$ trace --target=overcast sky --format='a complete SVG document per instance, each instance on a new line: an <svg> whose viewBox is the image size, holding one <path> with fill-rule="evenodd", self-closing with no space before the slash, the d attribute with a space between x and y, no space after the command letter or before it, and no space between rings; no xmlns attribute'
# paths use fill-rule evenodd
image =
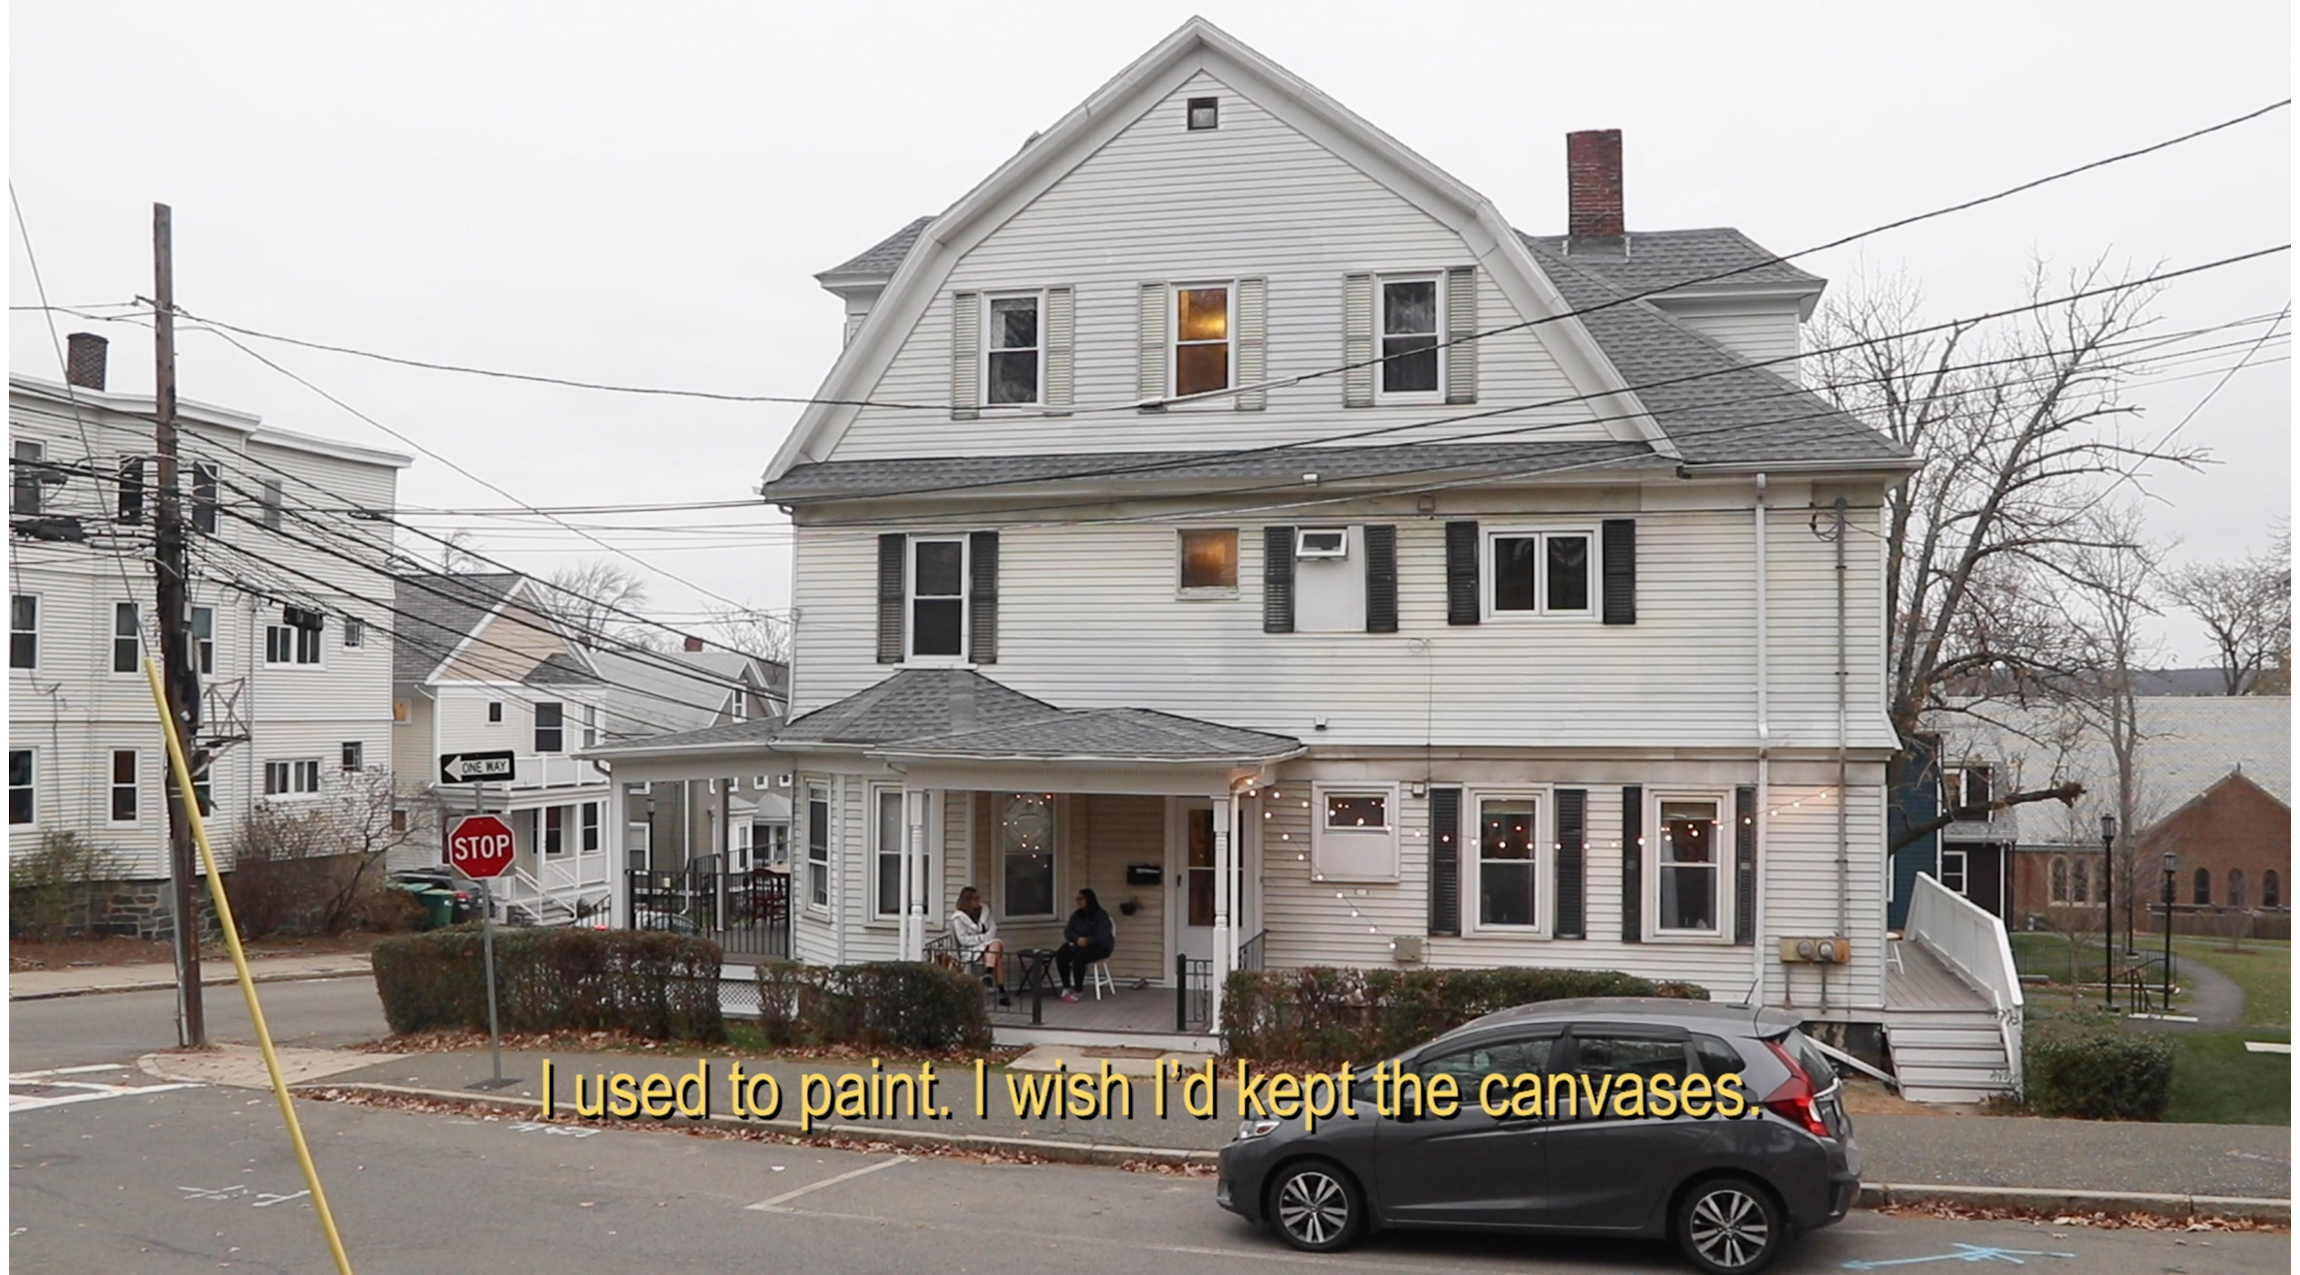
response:
<svg viewBox="0 0 2300 1275"><path fill-rule="evenodd" d="M248 327L412 357L577 378L746 393L811 394L839 349L840 305L811 278L918 215L939 211L1191 13L1146 4L850 5L490 3L102 5L77 0L17 0L11 7L11 176L52 302L119 303L150 292L149 204L174 205L178 305ZM1554 233L1564 226L1563 135L1574 128L1624 128L1630 230L1734 224L1779 253L2192 129L2288 95L2291 21L2283 3L1922 5L1217 4L1205 15L1487 195L1523 230ZM2028 261L2190 265L2290 238L2290 112L1989 207L1800 261L1844 290L1861 276L1906 271L1938 319L2020 303ZM535 505L745 498L797 409L640 398L485 381L267 345L264 351L381 422ZM2194 415L2184 435L2223 463L2154 480L2153 526L2186 558L2232 556L2260 546L2291 505L2290 368L2276 344ZM656 567L655 606L677 617L721 599L788 604L788 532L769 511L623 518L638 530L598 533ZM205 333L181 339L181 394L256 412L277 426L412 451ZM2168 329L2276 312L2290 294L2289 255L2176 282L2157 305ZM569 534L472 518L488 554L537 573L602 551ZM401 482L405 504L441 508L502 507L504 499L420 454ZM2190 413L2217 376L2150 384L2132 396L2164 428ZM150 391L149 334L112 323L114 389ZM11 368L59 376L46 323L12 313ZM20 235L11 237L10 302L36 301ZM2173 657L2206 657L2192 624L2166 623Z"/></svg>

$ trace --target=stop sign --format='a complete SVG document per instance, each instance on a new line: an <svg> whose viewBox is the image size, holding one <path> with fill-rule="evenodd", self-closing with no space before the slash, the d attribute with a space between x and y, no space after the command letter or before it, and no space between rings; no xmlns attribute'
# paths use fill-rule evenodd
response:
<svg viewBox="0 0 2300 1275"><path fill-rule="evenodd" d="M514 855L514 838L511 828L495 815L479 814L464 817L454 826L447 840L447 855L449 863L469 878L494 878L510 868Z"/></svg>

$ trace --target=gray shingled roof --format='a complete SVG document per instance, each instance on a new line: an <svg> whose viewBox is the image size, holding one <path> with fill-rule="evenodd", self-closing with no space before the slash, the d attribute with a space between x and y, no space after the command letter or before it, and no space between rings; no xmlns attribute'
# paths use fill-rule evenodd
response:
<svg viewBox="0 0 2300 1275"><path fill-rule="evenodd" d="M1662 463L1643 443L1593 442L1433 443L1362 447L1324 447L1253 451L1091 453L1050 455L992 455L840 461L797 466L762 491L769 502L792 503L901 491L1055 481L1071 476L1105 476L1104 481L1152 481L1273 478L1298 480L1302 473L1317 472L1323 480L1395 476L1436 481L1441 472L1459 469L1488 469L1530 475L1557 469L1605 463Z"/></svg>
<svg viewBox="0 0 2300 1275"><path fill-rule="evenodd" d="M891 277L915 244L925 228L936 219L933 215L919 217L891 235L847 261L820 273L815 277L822 279L840 276L872 276Z"/></svg>
<svg viewBox="0 0 2300 1275"><path fill-rule="evenodd" d="M952 734L981 727L1003 725L1057 713L1059 709L968 670L904 669L876 684L836 702L796 718L775 736L777 743L881 744L893 741Z"/></svg>
<svg viewBox="0 0 2300 1275"><path fill-rule="evenodd" d="M1631 295L1530 237L1521 235L1541 266L1629 386L1690 464L1754 464L1799 462L1890 462L1905 459L1907 452L1875 430L1786 380L1783 373L1756 365L1645 302L1624 300Z"/></svg>
<svg viewBox="0 0 2300 1275"><path fill-rule="evenodd" d="M1631 233L1620 239L1570 239L1564 236L1522 236L1533 248L1557 255L1627 291L1639 293L1683 286L1736 270L1730 279L1717 280L1717 286L1744 284L1796 285L1820 289L1826 281L1776 257L1735 228L1719 228Z"/></svg>
<svg viewBox="0 0 2300 1275"><path fill-rule="evenodd" d="M496 608L522 579L517 573L410 573L395 579L395 606L393 664L395 682L422 682L477 627L479 620Z"/></svg>
<svg viewBox="0 0 2300 1275"><path fill-rule="evenodd" d="M522 680L524 684L537 686L579 684L598 685L605 681L585 666L581 659L569 652L560 652L550 656L534 667Z"/></svg>
<svg viewBox="0 0 2300 1275"><path fill-rule="evenodd" d="M623 753L754 745L765 746L776 737L778 723L771 720L756 719L748 721L725 723L684 731L649 736L586 749L577 755L587 757L612 757Z"/></svg>
<svg viewBox="0 0 2300 1275"><path fill-rule="evenodd" d="M1184 762L1229 763L1275 760L1300 754L1303 745L1297 739L1138 708L1100 708L1057 712L1018 722L941 735L900 740L872 750L878 756L1054 760L1100 759L1176 763Z"/></svg>

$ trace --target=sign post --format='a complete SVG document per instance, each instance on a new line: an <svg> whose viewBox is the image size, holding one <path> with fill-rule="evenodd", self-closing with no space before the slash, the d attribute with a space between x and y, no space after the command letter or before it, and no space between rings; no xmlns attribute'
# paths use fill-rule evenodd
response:
<svg viewBox="0 0 2300 1275"><path fill-rule="evenodd" d="M489 882L509 868L514 858L514 837L511 829L499 816L476 812L457 822L447 841L448 863L480 886L483 912L483 953L492 1059L492 1077L471 1086L476 1089L497 1089L515 1082L502 1074L495 963L493 950L494 906ZM475 790L475 805L484 804L484 786Z"/></svg>

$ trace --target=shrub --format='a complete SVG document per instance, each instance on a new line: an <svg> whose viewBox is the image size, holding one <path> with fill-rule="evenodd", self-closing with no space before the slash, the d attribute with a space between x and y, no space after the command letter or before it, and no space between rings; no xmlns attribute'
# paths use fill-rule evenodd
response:
<svg viewBox="0 0 2300 1275"><path fill-rule="evenodd" d="M890 962L843 966L808 966L773 961L758 966L762 1032L771 1046L836 1044L931 1051L988 1049L992 1033L980 982L963 974L932 963Z"/></svg>
<svg viewBox="0 0 2300 1275"><path fill-rule="evenodd" d="M624 1030L647 1038L716 1041L726 1037L718 992L722 950L709 940L667 933L566 928L498 929L495 938L499 1019L502 1030L524 1032ZM388 1024L396 1034L436 1029L486 1030L487 1009L480 928L470 925L380 940L373 949L374 975Z"/></svg>
<svg viewBox="0 0 2300 1275"><path fill-rule="evenodd" d="M50 831L42 834L38 848L9 863L9 914L11 933L51 942L73 934L104 933L108 928L110 893L102 884L122 875L122 862L115 852L87 841L71 831Z"/></svg>
<svg viewBox="0 0 2300 1275"><path fill-rule="evenodd" d="M2031 1110L2040 1115L2090 1119L2161 1120L2170 1104L2176 1049L2162 1036L2124 1031L2110 1024L2047 1028L2031 1024L2023 1043L2026 1098Z"/></svg>
<svg viewBox="0 0 2300 1275"><path fill-rule="evenodd" d="M1707 991L1691 984L1656 982L1613 971L1520 968L1395 970L1308 966L1289 970L1233 972L1225 986L1222 1028L1229 1053L1240 1058L1323 1067L1386 1058L1487 1013L1525 1003L1593 996L1660 996L1707 1000Z"/></svg>

